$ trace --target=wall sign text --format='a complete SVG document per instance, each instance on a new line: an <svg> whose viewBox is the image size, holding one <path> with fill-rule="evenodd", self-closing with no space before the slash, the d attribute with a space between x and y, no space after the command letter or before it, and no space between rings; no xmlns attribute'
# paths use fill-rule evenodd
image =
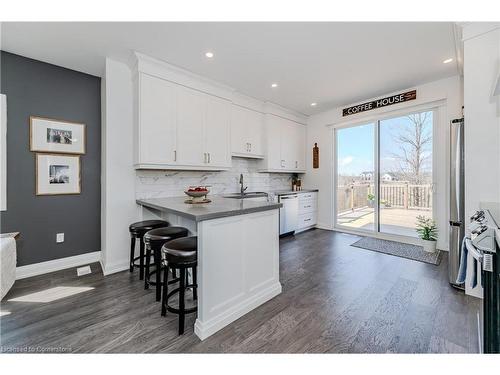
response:
<svg viewBox="0 0 500 375"><path fill-rule="evenodd" d="M375 100L357 105L349 107L343 109L342 115L347 116L355 114L362 112L376 109L387 106L404 102L416 99L416 90L412 90L407 92Z"/></svg>

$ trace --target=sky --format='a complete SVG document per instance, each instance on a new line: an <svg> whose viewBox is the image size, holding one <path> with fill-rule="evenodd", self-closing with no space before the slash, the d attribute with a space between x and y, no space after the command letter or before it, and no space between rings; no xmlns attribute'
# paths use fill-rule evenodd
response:
<svg viewBox="0 0 500 375"><path fill-rule="evenodd" d="M365 171L374 171L374 141L375 123L369 123L367 124L338 130L337 134L338 166L339 173L342 175L358 175ZM380 138L381 172L395 170L397 170L398 162L392 154L399 152L399 144L394 141L393 137L411 123L405 116L381 121ZM427 131L431 131L432 123L431 117L426 123ZM427 150L430 154L431 149Z"/></svg>

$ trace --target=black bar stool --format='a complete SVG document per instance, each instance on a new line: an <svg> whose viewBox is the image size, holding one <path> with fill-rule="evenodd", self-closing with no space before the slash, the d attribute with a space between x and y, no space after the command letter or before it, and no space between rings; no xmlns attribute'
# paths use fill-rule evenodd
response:
<svg viewBox="0 0 500 375"><path fill-rule="evenodd" d="M169 223L165 221L161 220L147 220L134 223L129 226L129 230L131 237L130 262L130 272L133 272L135 266L138 266L140 271L140 279L142 280L144 277L144 259L145 255L143 237L146 232L150 230L162 227L168 227ZM140 249L140 253L138 257L134 257L135 253L135 247L136 239L139 239ZM134 264L139 259L139 265Z"/></svg>
<svg viewBox="0 0 500 375"><path fill-rule="evenodd" d="M168 227L153 229L144 234L144 241L146 249L145 284L145 289L149 289L150 284L156 286L156 301L160 301L161 297L161 249L164 244L169 241L175 239L188 236L188 231L186 228L178 226L170 226ZM153 255L155 267L155 271L150 271L151 255ZM156 273L155 282L151 282L151 274Z"/></svg>
<svg viewBox="0 0 500 375"><path fill-rule="evenodd" d="M166 316L166 310L179 315L179 326L178 331L181 336L184 332L185 314L192 313L197 311L197 306L187 309L185 307L185 293L187 288L192 288L193 292L193 300L197 300L197 236L176 239L165 243L162 248L162 252L165 256L165 264L163 278L162 316ZM179 287L169 292L168 287L169 283L168 278L169 268L173 270L180 270L179 283ZM168 304L169 297L179 292L179 308L174 308ZM193 282L191 285L187 281L187 270L191 268Z"/></svg>

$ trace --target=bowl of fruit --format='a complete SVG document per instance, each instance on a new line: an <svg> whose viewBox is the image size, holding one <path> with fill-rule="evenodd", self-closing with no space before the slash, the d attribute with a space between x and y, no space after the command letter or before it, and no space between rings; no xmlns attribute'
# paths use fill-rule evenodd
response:
<svg viewBox="0 0 500 375"><path fill-rule="evenodd" d="M209 193L210 192L207 186L191 186L186 190L183 192L191 198L188 202L189 203L206 203L210 201L206 197Z"/></svg>

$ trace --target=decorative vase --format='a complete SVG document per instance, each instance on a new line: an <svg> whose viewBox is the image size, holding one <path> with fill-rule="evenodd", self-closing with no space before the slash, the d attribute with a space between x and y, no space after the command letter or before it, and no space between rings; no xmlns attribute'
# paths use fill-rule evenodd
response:
<svg viewBox="0 0 500 375"><path fill-rule="evenodd" d="M434 253L436 250L436 241L432 240L422 240L423 243L422 244L424 251L430 253Z"/></svg>

